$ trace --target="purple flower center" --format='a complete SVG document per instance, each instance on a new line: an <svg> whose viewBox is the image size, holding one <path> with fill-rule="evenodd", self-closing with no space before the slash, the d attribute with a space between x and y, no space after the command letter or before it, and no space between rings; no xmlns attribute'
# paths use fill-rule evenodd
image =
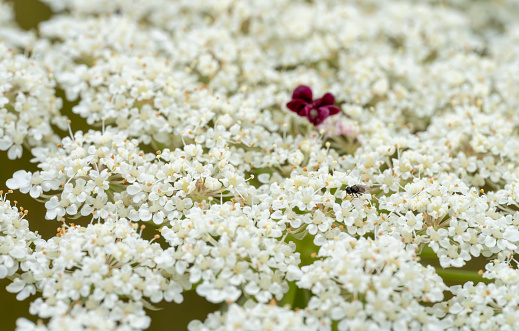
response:
<svg viewBox="0 0 519 331"><path fill-rule="evenodd" d="M321 98L313 100L313 94L311 88L304 85L300 85L294 90L291 101L287 103L287 107L292 111L296 112L300 116L306 116L310 122L316 126L320 124L329 116L334 115L340 112L340 109L336 106L334 106L335 99L332 93L327 93Z"/></svg>

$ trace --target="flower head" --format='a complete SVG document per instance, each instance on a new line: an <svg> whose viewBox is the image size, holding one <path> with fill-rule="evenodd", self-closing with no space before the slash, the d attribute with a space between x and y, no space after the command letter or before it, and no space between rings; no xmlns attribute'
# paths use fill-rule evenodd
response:
<svg viewBox="0 0 519 331"><path fill-rule="evenodd" d="M314 100L311 88L304 85L300 85L294 90L291 101L287 103L287 107L291 110L295 112L300 116L306 116L309 120L309 121L315 125L319 125L329 116L339 113L340 109L336 106L334 106L335 99L332 93L327 93L321 98Z"/></svg>

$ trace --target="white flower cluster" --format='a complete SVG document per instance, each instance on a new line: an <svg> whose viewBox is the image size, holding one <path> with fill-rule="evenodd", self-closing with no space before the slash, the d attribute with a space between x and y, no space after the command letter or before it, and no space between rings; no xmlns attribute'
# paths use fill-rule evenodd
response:
<svg viewBox="0 0 519 331"><path fill-rule="evenodd" d="M424 303L437 302L443 300L443 292L447 288L432 266L425 267L418 263L413 251L407 251L401 242L389 236L384 236L374 240L362 238L358 240L343 233L321 247L318 254L322 259L302 268L302 275L297 283L298 287L310 290L314 295L310 300L306 309L311 315L338 321L338 330L354 330L362 327L368 330L436 330L442 327L439 319L427 312Z"/></svg>
<svg viewBox="0 0 519 331"><path fill-rule="evenodd" d="M20 157L24 148L30 151L39 170L17 169L6 185L46 204L46 219L64 222L59 234L47 240L30 231L23 215L3 197L0 204L0 276L14 281L7 289L22 299L41 291L30 312L47 321L36 323L21 319L16 326L21 330L52 330L61 328L144 329L151 323L144 309L162 300L180 302L184 290L191 289L212 303L225 303L229 311L212 313L205 322L191 322L190 330L258 329L287 330L424 329L519 328L514 313L518 303L510 294L517 290L519 276L514 254L519 254L519 93L517 76L519 27L514 20L519 14L517 1L430 0L345 1L117 0L44 0L56 14L39 26L39 37L15 43L2 36L3 27L15 27L8 7L0 7L0 50L0 147L12 159ZM330 92L341 111L317 126L286 108L297 85L307 85L313 92L303 106L318 112L322 96ZM434 252L438 265L455 273L475 264L490 284L466 282L461 271L459 286L447 287L432 266L422 265L419 256L425 250ZM55 127L68 128L56 90L64 90L72 111L87 120L84 129L59 140ZM137 231L144 224L161 233L152 239ZM301 294L301 302L289 302L294 292ZM30 57L21 54L19 47L30 49Z"/></svg>
<svg viewBox="0 0 519 331"><path fill-rule="evenodd" d="M21 55L17 54L0 41L0 150L7 151L8 159L15 159L21 157L24 146L28 149L58 142L58 137L51 125L55 125L66 130L66 117L59 114L63 102L55 94L55 82L52 78L52 74L46 70L44 66Z"/></svg>
<svg viewBox="0 0 519 331"><path fill-rule="evenodd" d="M203 323L197 320L192 321L187 328L191 331L221 331L242 330L253 331L258 330L281 331L294 331L299 330L303 331L318 330L329 330L331 326L325 322L319 320L310 314L305 313L303 310L295 311L277 306L258 303L247 302L243 307L236 304L230 305L228 311L224 313L218 312L210 314Z"/></svg>
<svg viewBox="0 0 519 331"><path fill-rule="evenodd" d="M19 28L15 22L15 14L12 7L12 4L3 0L0 0L0 42L12 47L19 49L23 49L35 41L35 37L34 33L29 31L25 31Z"/></svg>
<svg viewBox="0 0 519 331"><path fill-rule="evenodd" d="M500 285L479 283L475 285L471 282L467 282L463 286L459 285L451 287L451 291L455 296L446 303L437 304L434 308L441 317L445 316L443 320L448 325L452 325L454 329L466 329L515 330L519 327L519 320L517 312L517 307L519 304L516 294L519 289L518 285L506 286Z"/></svg>
<svg viewBox="0 0 519 331"><path fill-rule="evenodd" d="M152 221L156 224L182 216L196 203L206 204L216 198L222 198L225 191L226 202L231 197L239 198L240 202L254 203L257 199L254 186L247 184L243 176L238 174L232 163L236 163L228 149L216 147L206 152L198 145L185 145L183 149L170 150L166 149L155 154L142 152L135 141L128 140L123 133L111 130L105 132L91 131L85 134L78 132L72 137L64 138L57 151L51 152L41 149L35 155L42 170L32 173L20 170L6 183L10 189L19 189L24 193L30 192L33 198L46 197L47 218L60 220L65 215L77 216L94 214L95 218L105 218L112 214L129 218L133 221ZM49 194L56 191L60 193Z"/></svg>
<svg viewBox="0 0 519 331"><path fill-rule="evenodd" d="M46 23L41 27L42 37L34 47L36 55L56 72L56 79L64 88L69 100L80 98L79 104L73 108L74 112L86 118L88 123L101 126L101 122L113 125L129 136L154 147L177 145L183 140L199 142L210 148L216 144L231 142L249 147L256 146L268 150L272 149L271 140L277 140L281 145L282 139L273 124L272 114L261 110L274 104L280 106L287 93L283 90L282 99L271 97L271 91L260 90L254 93L226 98L226 94L230 90L205 85L207 73L192 73L192 54L182 54L182 49L177 46L162 31L154 29L143 30L134 22L124 17L113 16L80 20L66 16ZM239 74L238 68L231 70L233 75L224 79L233 83ZM260 167L262 153L254 153L249 162L256 161ZM277 114L279 122L286 122L289 114ZM213 83L219 77L212 77ZM57 39L62 43L51 42Z"/></svg>
<svg viewBox="0 0 519 331"><path fill-rule="evenodd" d="M138 330L146 329L151 322L144 312L144 305L148 302L156 303L163 300L168 301L183 302L182 291L191 287L187 276L176 271L173 251L161 249L160 245L143 239L137 231L138 225L121 218L113 222L106 222L85 227L78 226L62 227L57 235L49 240L44 240L27 229L28 222L23 218L24 213L11 206L9 201L2 197L1 205L2 250L0 270L2 278L11 275L12 283L6 288L9 292L18 293L17 298L22 300L39 291L43 294L31 303L30 312L42 318L50 318L49 329L54 329L54 325L66 323L83 327L92 326L107 329L116 328ZM20 321L19 328L24 329L30 325Z"/></svg>
<svg viewBox="0 0 519 331"><path fill-rule="evenodd" d="M78 304L74 305L66 314L56 315L52 315L47 325L43 324L40 320L36 323L24 318L18 319L16 323L16 330L23 331L59 331L82 330L116 330L120 331L141 330L146 329L150 323L150 319L146 315L143 305L139 302L125 303L119 301L114 304L110 311L99 309L94 310Z"/></svg>
<svg viewBox="0 0 519 331"><path fill-rule="evenodd" d="M519 301L516 294L519 289L519 271L517 268L517 260L511 255L506 255L499 253L496 258L485 266L484 277L495 281L489 284L468 282L463 285L451 287L451 292L455 296L446 302L436 304L433 308L436 312L452 325L461 329L471 328L476 329L487 329L514 330L519 327L519 318L517 312Z"/></svg>
<svg viewBox="0 0 519 331"><path fill-rule="evenodd" d="M207 209L193 207L185 218L174 218L168 226L163 227L161 232L167 242L176 249L176 255L181 262L176 268L187 268L190 275L189 281L193 284L199 284L196 289L198 294L215 303L224 301L235 302L242 295L255 297L257 301L265 303L274 298L280 301L288 290L288 282L295 279L294 270L297 270L300 260L294 243L287 244L281 240L282 228L269 217L269 213L264 211L258 206L242 208L238 203L233 204L214 205Z"/></svg>
<svg viewBox="0 0 519 331"><path fill-rule="evenodd" d="M384 197L380 199L380 207L393 212L381 226L387 232L413 245L427 243L439 257L440 264L444 267L452 266L461 267L473 257L477 257L481 254L487 257L503 251L518 251L519 236L517 215L513 216L495 212L498 204L479 192L474 188L469 189L463 182L450 176L442 175L431 180L415 180L404 187L405 191L398 197L394 195L388 199Z"/></svg>
<svg viewBox="0 0 519 331"><path fill-rule="evenodd" d="M213 153L204 154L201 145L186 145L183 150L170 151L165 150L157 155L145 154L136 148L136 142L127 140L119 133L92 131L86 134L76 133L74 139L65 138L56 154L43 156L40 163L41 171L33 174L20 170L7 182L8 186L26 192L30 191L32 197L46 197L47 218L60 220L64 217L85 216L93 213L96 219L106 219L114 215L126 217L135 222L142 221L166 226L161 228L162 235L175 251L172 255L183 262L175 266L182 275L187 269L192 285L202 281L197 288L198 293L213 302L236 301L241 294L241 286L245 286L244 292L255 297L262 302L268 302L274 295L279 301L288 288L285 276L288 266L299 264L299 254L294 252L296 246L280 242L284 227L271 219L270 214L262 205L254 205L260 195L256 195L254 187L247 184L243 177L238 175L229 161L230 153L223 149L212 149ZM165 263L173 263L172 257L161 256ZM55 195L41 194L48 191L60 193Z"/></svg>
<svg viewBox="0 0 519 331"><path fill-rule="evenodd" d="M26 258L34 252L33 245L35 241L41 239L38 235L30 231L28 221L24 218L28 211L22 208L18 208L11 205L10 201L6 199L6 194L0 190L0 279L13 276L21 269L27 270ZM21 293L19 299L25 298L30 294L35 292L27 288L26 293Z"/></svg>

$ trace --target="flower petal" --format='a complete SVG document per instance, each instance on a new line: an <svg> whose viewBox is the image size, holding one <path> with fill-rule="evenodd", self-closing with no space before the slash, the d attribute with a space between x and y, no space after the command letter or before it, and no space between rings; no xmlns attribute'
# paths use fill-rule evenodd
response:
<svg viewBox="0 0 519 331"><path fill-rule="evenodd" d="M321 99L321 106L332 105L334 104L335 100L333 94L329 93L326 93Z"/></svg>
<svg viewBox="0 0 519 331"><path fill-rule="evenodd" d="M508 229L503 233L503 237L507 240L511 242L519 242L519 231L516 229Z"/></svg>
<svg viewBox="0 0 519 331"><path fill-rule="evenodd" d="M334 115L340 112L340 108L336 106L326 106L327 110L328 109L330 117L332 115Z"/></svg>
<svg viewBox="0 0 519 331"><path fill-rule="evenodd" d="M306 115L308 111L309 107L307 107L308 104L303 100L299 99L295 99L287 103L287 107L292 111L296 112L300 116L306 116Z"/></svg>
<svg viewBox="0 0 519 331"><path fill-rule="evenodd" d="M312 92L311 88L305 85L299 85L294 91L292 97L292 99L300 99L306 101L307 103L311 103L313 101L312 96Z"/></svg>

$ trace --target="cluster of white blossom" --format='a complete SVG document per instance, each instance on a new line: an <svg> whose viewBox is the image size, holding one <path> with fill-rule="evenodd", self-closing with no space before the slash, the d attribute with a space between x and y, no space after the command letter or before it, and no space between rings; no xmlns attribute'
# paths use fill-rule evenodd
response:
<svg viewBox="0 0 519 331"><path fill-rule="evenodd" d="M517 262L512 254L508 255L499 253L496 258L485 266L486 270L483 275L495 282L489 284L468 282L463 285L451 287L451 291L454 296L446 302L436 304L433 309L450 324L461 329L487 329L512 330L519 328L519 317L517 313L517 308L519 305L519 301L516 294L519 289L519 271L517 268Z"/></svg>
<svg viewBox="0 0 519 331"><path fill-rule="evenodd" d="M475 286L472 282L468 282L463 285L452 286L450 290L454 297L447 302L435 305L433 309L439 315L443 317L443 321L453 329L468 330L473 329L480 330L516 330L519 326L519 319L517 313L517 307L519 303L515 294L519 289L519 285L512 285L508 286L492 284L479 283Z"/></svg>
<svg viewBox="0 0 519 331"><path fill-rule="evenodd" d="M197 320L192 321L188 327L188 331L218 331L245 330L249 331L262 330L274 331L295 330L307 331L314 330L329 330L331 326L328 321L320 320L303 310L295 311L277 306L258 303L254 303L249 301L242 306L235 304L231 304L225 313L217 312L210 314L203 323Z"/></svg>
<svg viewBox="0 0 519 331"><path fill-rule="evenodd" d="M282 241L282 229L269 215L257 206L242 208L238 203L233 204L215 205L208 209L193 207L185 219L176 218L171 221L169 226L163 227L161 232L167 243L176 248L176 254L190 274L189 281L193 284L199 284L196 289L197 293L212 302L235 302L243 295L254 298L258 301L265 303L274 298L280 301L289 288L288 282L295 279L294 270L298 269L300 259L294 243L288 244Z"/></svg>
<svg viewBox="0 0 519 331"><path fill-rule="evenodd" d="M0 42L0 151L8 151L7 155L9 159L21 158L23 147L30 148L57 143L59 137L51 125L55 125L62 129L66 129L66 117L60 114L62 100L56 96L55 87L56 83L51 74L39 63L27 58L23 55L15 53L13 49Z"/></svg>
<svg viewBox="0 0 519 331"><path fill-rule="evenodd" d="M192 321L190 330L290 330L425 329L518 328L516 293L519 283L515 254L519 254L519 81L516 74L519 56L518 4L514 1L428 0L357 1L228 0L43 0L55 13L39 26L37 38L16 28L11 9L0 1L0 148L11 160L20 157L26 148L39 170L17 169L5 185L45 204L45 219L63 222L55 238L42 238L30 229L23 209L12 206L4 195L0 200L0 278L10 277L8 289L22 300L39 292L29 311L43 321L18 320L18 330L100 329L141 330L151 325L145 310L162 301L182 302L184 290L191 289L210 302L223 304L226 310L210 314L204 322ZM316 126L286 107L291 98L317 112L328 91L340 112ZM435 252L436 265L458 275L458 286L447 287L433 267L419 263L423 249ZM63 114L60 90L64 91L70 110L85 120L86 124L70 123ZM487 283L472 284L465 279L467 265L476 265ZM302 101L294 91L300 84L313 92ZM151 239L141 229L150 227L158 233ZM57 131L68 129L70 135L60 139ZM293 292L304 298L292 303Z"/></svg>
<svg viewBox="0 0 519 331"><path fill-rule="evenodd" d="M279 240L283 235L284 226L271 219L271 214L260 205L254 205L260 197L230 163L230 153L224 149L214 148L209 155L204 154L201 145L187 145L174 151L165 150L158 154L146 154L138 150L136 141L130 141L119 133L90 131L86 134L76 133L73 139L65 137L56 154L41 156L39 165L42 171L32 174L21 169L7 182L7 186L26 192L30 191L32 196L46 199L47 219L58 219L94 214L93 218L105 220L113 215L129 218L133 222L152 222L157 225L164 225L161 229L162 235L174 251L168 252L183 262L175 268L183 274L187 269L192 285L202 281L197 288L198 293L214 303L226 300L236 301L241 294L240 287L247 285L244 289L245 293L253 295L261 302L267 302L274 295L279 301L289 287L284 279L288 266L299 264L299 256L293 244L289 245ZM161 257L172 263L171 258Z"/></svg>
<svg viewBox="0 0 519 331"><path fill-rule="evenodd" d="M437 302L443 300L443 292L447 288L432 266L425 267L418 263L414 252L405 250L405 246L398 240L388 236L383 236L374 240L362 238L356 239L339 231L336 238L322 245L317 256L323 259L303 267L297 287L310 290L313 295L309 301L306 310L314 316L338 321L337 330L355 330L361 327L370 330L436 330L442 327L440 320L427 312L424 303Z"/></svg>
<svg viewBox="0 0 519 331"><path fill-rule="evenodd" d="M42 318L50 318L49 329L54 330L56 325L63 323L85 327L93 325L102 329L112 329L116 328L138 330L146 329L150 323L150 318L145 314L144 307L151 302L169 301L182 302L182 292L191 287L188 276L179 271L183 266L177 266L172 248L164 250L157 243L141 238L138 224L132 223L123 218L114 219L84 227L73 225L69 226L63 225L56 236L48 240L44 240L28 229L28 222L24 219L25 213L10 205L3 195L0 202L2 212L1 225L3 235L0 268L2 279L9 275L12 282L7 288L8 292L17 293L17 300L23 300L39 291L42 295L31 303L30 312ZM21 321L20 328L24 325L31 325Z"/></svg>
<svg viewBox="0 0 519 331"><path fill-rule="evenodd" d="M35 36L33 32L29 31L25 31L18 26L15 22L15 14L12 7L12 3L7 3L2 0L0 3L0 41L5 44L17 49L22 50L34 42Z"/></svg>
<svg viewBox="0 0 519 331"><path fill-rule="evenodd" d="M23 318L18 319L16 323L16 330L23 331L59 331L82 330L117 330L121 331L142 330L147 328L150 323L150 319L146 314L142 302L137 302L125 303L121 301L117 301L109 310L89 308L79 304L72 306L69 311L63 314L52 315L47 324L43 324L40 320L35 323L27 319Z"/></svg>
<svg viewBox="0 0 519 331"><path fill-rule="evenodd" d="M0 191L0 229L1 233L0 238L0 279L11 277L21 269L27 271L26 258L34 252L33 245L35 241L41 238L37 235L29 230L29 223L25 218L29 211L11 205L10 201L6 199L7 195ZM20 299L24 299L30 294L31 290L25 290L29 292L21 294Z"/></svg>

